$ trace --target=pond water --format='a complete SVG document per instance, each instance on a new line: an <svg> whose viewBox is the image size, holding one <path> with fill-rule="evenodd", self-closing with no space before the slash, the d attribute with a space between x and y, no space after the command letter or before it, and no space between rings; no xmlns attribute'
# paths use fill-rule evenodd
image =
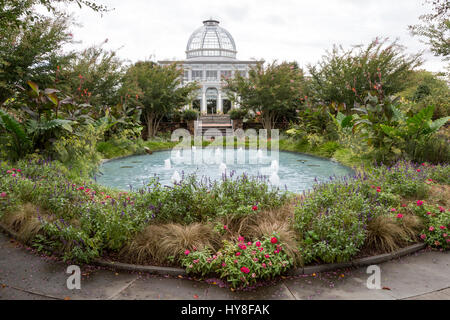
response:
<svg viewBox="0 0 450 320"><path fill-rule="evenodd" d="M303 154L279 151L271 153L253 149L212 149L206 148L198 150L194 148L190 150L171 150L156 152L152 154L138 155L109 161L102 164L96 177L97 182L106 186L123 190L130 190L130 186L134 189L140 188L148 184L150 178L157 176L163 185L172 185L174 181L178 181L184 175L195 174L199 177L207 176L213 180L221 179L223 174L241 175L245 173L251 176L263 176L271 185L299 193L311 188L316 180L320 182L329 181L331 177L340 177L352 174L353 170L332 161Z"/></svg>

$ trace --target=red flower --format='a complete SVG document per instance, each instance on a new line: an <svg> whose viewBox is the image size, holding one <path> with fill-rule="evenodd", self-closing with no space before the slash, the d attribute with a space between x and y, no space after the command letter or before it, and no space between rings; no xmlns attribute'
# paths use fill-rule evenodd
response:
<svg viewBox="0 0 450 320"><path fill-rule="evenodd" d="M254 205L252 208L253 212L254 211L258 210L258 206Z"/></svg>
<svg viewBox="0 0 450 320"><path fill-rule="evenodd" d="M400 212L397 216L397 218L401 219L402 217L403 219L403 214L400 214Z"/></svg>
<svg viewBox="0 0 450 320"><path fill-rule="evenodd" d="M433 231L436 229L432 226L430 226L429 229L429 231Z"/></svg>
<svg viewBox="0 0 450 320"><path fill-rule="evenodd" d="M421 172L421 169L417 169L417 172Z"/></svg>
<svg viewBox="0 0 450 320"><path fill-rule="evenodd" d="M271 243L274 244L278 242L277 238L276 237L272 237L271 239Z"/></svg>
<svg viewBox="0 0 450 320"><path fill-rule="evenodd" d="M241 252L236 252L235 256L240 256L241 254Z"/></svg>
<svg viewBox="0 0 450 320"><path fill-rule="evenodd" d="M441 231L442 230L446 229L446 227L444 226L440 226Z"/></svg>
<svg viewBox="0 0 450 320"><path fill-rule="evenodd" d="M262 246L261 245L261 243L262 242L259 241L255 242L255 245L258 247Z"/></svg>
<svg viewBox="0 0 450 320"><path fill-rule="evenodd" d="M404 204L401 204L402 207L406 207L408 205Z"/></svg>
<svg viewBox="0 0 450 320"><path fill-rule="evenodd" d="M423 205L424 202L421 200L417 200L416 204L417 202L417 206L419 206Z"/></svg>
<svg viewBox="0 0 450 320"><path fill-rule="evenodd" d="M190 253L190 251L189 250L185 250L184 254L187 255L191 254Z"/></svg>
<svg viewBox="0 0 450 320"><path fill-rule="evenodd" d="M421 234L420 237L420 238L424 240L425 238L426 240L426 235L425 234Z"/></svg>
<svg viewBox="0 0 450 320"><path fill-rule="evenodd" d="M240 271L241 269L241 272L248 274L250 272L249 268L245 267L241 267Z"/></svg>
<svg viewBox="0 0 450 320"><path fill-rule="evenodd" d="M225 225L223 226L224 230L227 230L228 229L227 225Z"/></svg>
<svg viewBox="0 0 450 320"><path fill-rule="evenodd" d="M445 208L444 208L441 206L439 206L440 213L441 212L445 212Z"/></svg>

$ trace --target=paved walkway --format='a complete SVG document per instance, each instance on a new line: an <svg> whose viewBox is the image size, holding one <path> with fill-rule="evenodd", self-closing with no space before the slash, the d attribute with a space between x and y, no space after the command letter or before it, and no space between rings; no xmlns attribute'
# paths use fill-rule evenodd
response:
<svg viewBox="0 0 450 320"><path fill-rule="evenodd" d="M450 252L445 253L425 250L412 255L381 264L381 290L369 290L366 286L367 277L366 268L350 269L307 276L293 277L284 277L272 283L244 292L234 292L211 280L207 282L174 277L164 277L138 273L118 272L90 266L82 266L81 290L68 290L66 286L66 264L47 257L40 257L0 232L0 299L163 299L223 299L227 300L240 299L399 299L433 299L450 300Z"/></svg>

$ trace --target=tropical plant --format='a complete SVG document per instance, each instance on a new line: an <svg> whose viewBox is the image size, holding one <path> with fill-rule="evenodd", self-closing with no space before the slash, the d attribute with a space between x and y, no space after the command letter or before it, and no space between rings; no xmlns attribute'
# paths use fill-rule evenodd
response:
<svg viewBox="0 0 450 320"><path fill-rule="evenodd" d="M29 137L27 133L22 124L21 124L13 117L1 109L0 110L0 128L6 131L6 135L0 134L0 139L2 146L6 147L6 153L9 158L14 161L18 160L28 153L32 145Z"/></svg>

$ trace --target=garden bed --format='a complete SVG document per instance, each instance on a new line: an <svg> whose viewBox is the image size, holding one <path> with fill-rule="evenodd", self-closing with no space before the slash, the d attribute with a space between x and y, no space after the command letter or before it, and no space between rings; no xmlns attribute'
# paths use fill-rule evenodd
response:
<svg viewBox="0 0 450 320"><path fill-rule="evenodd" d="M0 177L0 220L20 241L29 243L37 249L49 248L67 260L90 263L108 258L115 259L115 265L128 268L127 264L142 265L151 264L150 270L171 270L176 273L182 265L188 274L204 277L213 273L224 279L233 287L249 286L260 280L265 280L291 272L306 272L345 266L361 265L362 261L382 261L398 255L398 251L420 241L428 245L445 250L449 247L448 229L450 225L448 206L449 165L435 166L400 162L391 167L382 166L359 171L354 176L314 185L311 191L299 196L271 189L262 181L244 176L215 183L190 177L170 187L160 186L156 180L145 188L131 192L119 192L83 179L68 180L65 168L56 162L37 161L29 160L16 163L14 168L6 164L2 165ZM371 254L382 254L371 260ZM139 266L130 268L147 269Z"/></svg>

